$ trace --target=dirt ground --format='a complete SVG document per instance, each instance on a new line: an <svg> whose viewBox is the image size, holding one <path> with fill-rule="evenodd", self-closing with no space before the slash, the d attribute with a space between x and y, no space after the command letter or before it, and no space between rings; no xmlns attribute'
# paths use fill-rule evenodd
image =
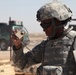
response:
<svg viewBox="0 0 76 75"><path fill-rule="evenodd" d="M10 48L6 51L0 51L0 75L15 75L14 68L11 64L13 63L10 61ZM45 34L33 33L29 34L30 36L29 37L30 41L29 45L26 46L31 50L35 45L36 45L42 41L42 40L46 38ZM38 67L40 64L36 65L34 65L30 68L33 68L34 71L34 68ZM31 73L28 73L24 75L35 75L33 73L29 74ZM24 51L26 53L28 51L29 51L26 47Z"/></svg>

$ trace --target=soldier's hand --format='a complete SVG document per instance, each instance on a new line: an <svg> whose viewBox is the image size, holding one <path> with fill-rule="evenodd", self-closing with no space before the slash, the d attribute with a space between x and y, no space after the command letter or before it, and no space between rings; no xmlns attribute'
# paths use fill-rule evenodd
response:
<svg viewBox="0 0 76 75"><path fill-rule="evenodd" d="M20 38L20 39L14 34L17 33L13 31L13 33L11 37L12 41L16 48L17 49L18 49L22 46L22 42L21 44L23 38Z"/></svg>

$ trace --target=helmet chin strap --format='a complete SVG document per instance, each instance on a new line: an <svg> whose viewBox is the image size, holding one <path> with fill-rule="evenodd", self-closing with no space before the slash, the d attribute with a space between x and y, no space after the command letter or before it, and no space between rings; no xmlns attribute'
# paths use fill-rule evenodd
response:
<svg viewBox="0 0 76 75"><path fill-rule="evenodd" d="M55 37L57 29L59 29L63 27L64 29L65 24L61 24L57 26L56 27L55 21L56 20L52 19L52 25L53 29L52 32L49 37L51 39ZM67 25L67 27L68 27L68 26Z"/></svg>
<svg viewBox="0 0 76 75"><path fill-rule="evenodd" d="M50 39L54 37L56 33L56 28L55 21L56 20L52 19L52 25L53 29L52 32L49 37Z"/></svg>
<svg viewBox="0 0 76 75"><path fill-rule="evenodd" d="M68 23L57 26L56 27L55 21L56 20L52 19L52 25L53 29L52 32L48 38L50 39L54 38L56 34L56 30L61 28L64 27L64 32L63 36L67 34L69 31L73 29L73 26L69 27L69 21Z"/></svg>

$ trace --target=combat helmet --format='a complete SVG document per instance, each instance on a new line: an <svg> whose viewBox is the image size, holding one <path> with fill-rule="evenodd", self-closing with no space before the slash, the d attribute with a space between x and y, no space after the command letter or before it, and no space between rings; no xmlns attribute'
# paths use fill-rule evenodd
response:
<svg viewBox="0 0 76 75"><path fill-rule="evenodd" d="M58 19L59 21L63 21L71 17L72 15L72 11L69 9L71 8L69 8L64 4L60 3L62 2L56 1L51 2L53 3L48 3L43 6L37 11L37 16L36 14L37 20L38 21L42 22L40 21L44 20L54 18Z"/></svg>
<svg viewBox="0 0 76 75"><path fill-rule="evenodd" d="M71 8L69 8L64 4L59 1L54 1L50 3L48 3L44 5L37 11L37 16L36 14L37 20L37 21L41 22L45 20L51 19L52 23L53 24L51 24L53 28L50 38L53 38L55 36L58 29L65 29L65 26L67 26L67 24L72 18L72 11L69 9ZM55 24L55 20L53 19L55 19L62 22L62 24L58 25ZM44 26L44 25L43 24L43 26Z"/></svg>

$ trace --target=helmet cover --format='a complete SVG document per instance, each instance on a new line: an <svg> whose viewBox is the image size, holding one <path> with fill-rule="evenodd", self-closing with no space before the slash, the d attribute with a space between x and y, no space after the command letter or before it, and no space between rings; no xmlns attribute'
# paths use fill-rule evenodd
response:
<svg viewBox="0 0 76 75"><path fill-rule="evenodd" d="M37 12L37 19L38 21L42 21L48 19L55 18L59 20L60 21L66 20L67 19L71 17L72 15L72 10L71 12L70 8L68 8L65 4L61 4L63 3L57 1L57 2L48 3L41 7Z"/></svg>

